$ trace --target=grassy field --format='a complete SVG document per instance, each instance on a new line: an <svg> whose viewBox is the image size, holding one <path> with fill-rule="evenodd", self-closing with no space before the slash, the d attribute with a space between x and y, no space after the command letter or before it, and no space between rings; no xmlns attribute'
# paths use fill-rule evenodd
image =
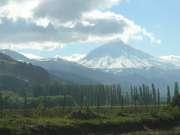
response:
<svg viewBox="0 0 180 135"><path fill-rule="evenodd" d="M85 133L97 133L95 132L104 133L110 133L112 132L123 133L139 131L145 131L148 129L156 130L157 129L170 129L179 124L180 116L180 108L165 107L167 106L155 107L151 106L145 107L140 106L138 107L129 106L127 107L115 107L111 108L105 107L100 107L99 109L95 108L85 108L80 111L79 108L67 108L63 110L62 108L55 108L49 109L41 108L25 110L20 109L12 110L14 109L9 110L5 110L1 113L0 126L0 132L8 135L14 134L25 135L23 134L35 135L39 133L44 132L43 134L51 135L65 134L69 134L73 135L75 134L79 135Z"/></svg>

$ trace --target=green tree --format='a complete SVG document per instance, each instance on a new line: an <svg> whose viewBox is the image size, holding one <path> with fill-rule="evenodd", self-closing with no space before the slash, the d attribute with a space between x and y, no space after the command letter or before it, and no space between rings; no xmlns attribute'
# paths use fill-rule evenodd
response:
<svg viewBox="0 0 180 135"><path fill-rule="evenodd" d="M39 97L38 102L35 113L35 116L41 117L43 113L45 110L43 99L42 97Z"/></svg>
<svg viewBox="0 0 180 135"><path fill-rule="evenodd" d="M4 107L3 102L3 95L0 91L0 116L2 119L3 115L3 111Z"/></svg>
<svg viewBox="0 0 180 135"><path fill-rule="evenodd" d="M175 106L180 107L180 94L179 94L175 96L174 96L172 100L172 105Z"/></svg>
<svg viewBox="0 0 180 135"><path fill-rule="evenodd" d="M158 97L157 101L158 103L158 107L160 107L160 92L159 87L157 91Z"/></svg>
<svg viewBox="0 0 180 135"><path fill-rule="evenodd" d="M63 94L63 110L65 110L66 104L66 94L67 88L66 90L67 87L68 86L64 87Z"/></svg>
<svg viewBox="0 0 180 135"><path fill-rule="evenodd" d="M154 84L152 84L152 90L153 98L152 96L154 104L155 106L157 104L157 102L156 89Z"/></svg>
<svg viewBox="0 0 180 135"><path fill-rule="evenodd" d="M23 106L25 110L27 107L27 95L25 91L23 95L24 101L24 105Z"/></svg>
<svg viewBox="0 0 180 135"><path fill-rule="evenodd" d="M167 89L167 104L169 105L171 102L171 97L170 90L170 86L168 84Z"/></svg>
<svg viewBox="0 0 180 135"><path fill-rule="evenodd" d="M178 82L175 82L174 89L174 96L178 96L179 92L179 87Z"/></svg>

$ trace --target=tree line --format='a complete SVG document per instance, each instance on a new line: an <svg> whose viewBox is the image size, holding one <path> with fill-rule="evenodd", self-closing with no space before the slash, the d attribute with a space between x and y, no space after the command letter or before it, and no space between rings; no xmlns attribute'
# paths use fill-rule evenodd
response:
<svg viewBox="0 0 180 135"><path fill-rule="evenodd" d="M82 109L85 108L94 107L98 108L103 107L109 107L111 108L116 106L120 106L122 107L127 106L131 106L136 107L141 105L146 106L150 105L157 107L162 104L170 104L174 97L178 97L179 93L179 86L177 82L175 82L174 87L174 94L172 94L172 89L167 85L167 90L162 91L168 93L166 95L166 101L162 100L162 93L159 88L158 88L153 84L150 86L143 84L140 86L135 86L131 85L130 88L125 89L120 86L122 85L64 85L57 83L50 84L46 85L39 85L33 86L31 90L27 89L19 90L18 92L4 91L0 91L0 109L2 110L8 108L35 108L40 104L47 108L52 107L61 107L64 109L67 107L78 107Z"/></svg>

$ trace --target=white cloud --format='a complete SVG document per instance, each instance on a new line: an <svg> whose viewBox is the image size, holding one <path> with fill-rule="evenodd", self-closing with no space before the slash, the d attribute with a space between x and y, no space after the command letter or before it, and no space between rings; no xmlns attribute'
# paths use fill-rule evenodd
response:
<svg viewBox="0 0 180 135"><path fill-rule="evenodd" d="M48 50L50 51L58 48L62 48L63 46L63 45L57 42L29 42L25 43L15 43L17 44L11 43L1 43L0 46L1 49L7 49L16 50L29 49L44 50Z"/></svg>
<svg viewBox="0 0 180 135"><path fill-rule="evenodd" d="M5 17L11 19L15 20L14 21L18 19L18 18L22 18L27 19L33 18L33 9L38 6L39 2L38 0L19 0L21 1L16 0L12 1L14 0L9 0L6 4L1 7L0 8L0 17Z"/></svg>
<svg viewBox="0 0 180 135"><path fill-rule="evenodd" d="M154 34L152 33L147 32L147 29L146 31L143 27L142 30L143 35L144 35L150 39L151 43L160 44L161 44L162 41L154 36Z"/></svg>
<svg viewBox="0 0 180 135"><path fill-rule="evenodd" d="M119 4L122 0L59 0L9 0L8 2L6 1L0 2L0 48L9 48L18 50L26 48L36 49L41 50L51 50L63 47L62 44L77 43L81 42L86 43L97 43L101 44L119 39L126 43L133 40L140 40L149 39L151 43L160 44L162 41L155 37L154 34L149 32L144 28L137 24L131 20L120 14L115 13L110 10L113 6Z"/></svg>
<svg viewBox="0 0 180 135"><path fill-rule="evenodd" d="M77 29L75 25L75 28L77 31L84 34L81 35L86 35L88 36L81 41L88 42L98 42L102 43L103 42L107 42L115 40L119 40L119 39L126 43L127 43L132 40L143 40L144 38L148 38L152 43L156 44L160 44L162 42L151 33L146 30L131 20L130 20L122 15L107 11L108 12L102 12L98 10L94 10L94 11L86 13L84 13L81 19L82 19L82 22L87 22L88 25L80 26L82 27L77 26Z"/></svg>
<svg viewBox="0 0 180 135"><path fill-rule="evenodd" d="M117 4L123 0L41 0L41 1L39 5L36 9L35 12L36 16L41 17L47 17L51 19L57 19L61 21L62 22L67 22L72 21L79 20L82 14L96 9L107 9L112 7L112 6Z"/></svg>

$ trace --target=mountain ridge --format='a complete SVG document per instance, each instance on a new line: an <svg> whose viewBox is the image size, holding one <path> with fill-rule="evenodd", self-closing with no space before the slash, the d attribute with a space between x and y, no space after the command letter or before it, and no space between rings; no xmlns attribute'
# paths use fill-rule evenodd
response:
<svg viewBox="0 0 180 135"><path fill-rule="evenodd" d="M75 62L71 62L58 58L49 58L51 59L32 60L28 60L27 62L37 66L39 66L45 69L51 74L55 76L59 79L67 81L72 83L79 84L121 84L127 86L131 84L133 85L149 84L153 83L161 87L173 82L176 81L180 80L180 70L176 68L174 68L174 65L166 63L166 62L159 61L155 61L158 66L152 66L141 68L134 68L130 67L120 68L105 68L107 69L101 68L92 68ZM154 62L154 57L145 53L139 55L148 60L152 58ZM129 57L129 53L126 53L128 58ZM117 53L114 57L118 57ZM118 44L113 46L118 46L119 48ZM125 47L129 49L129 46ZM162 69L162 63L164 67ZM102 58L102 54L100 54L101 56ZM135 51L139 52L138 50Z"/></svg>

